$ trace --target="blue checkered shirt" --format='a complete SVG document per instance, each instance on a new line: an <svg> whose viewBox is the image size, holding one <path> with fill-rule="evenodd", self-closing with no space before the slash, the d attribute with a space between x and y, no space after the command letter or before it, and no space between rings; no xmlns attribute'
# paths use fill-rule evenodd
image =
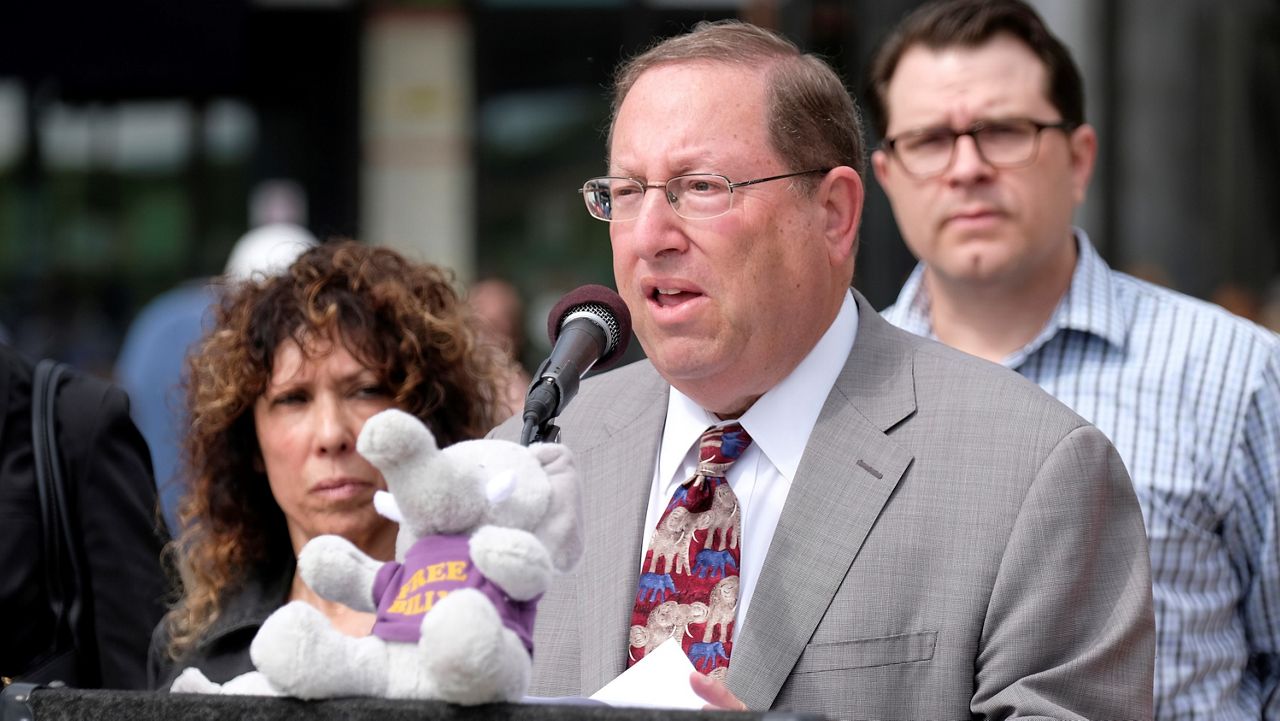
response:
<svg viewBox="0 0 1280 721"><path fill-rule="evenodd" d="M1208 304L1109 269L1083 232L1077 229L1079 259L1068 291L1037 338L1001 362L1029 378L1101 429L1113 442L1129 469L1142 508L1150 540L1156 619L1155 716L1159 721L1280 719L1280 569L1277 488L1280 483L1280 336ZM933 337L922 267L917 267L885 316L893 324L919 335Z"/></svg>

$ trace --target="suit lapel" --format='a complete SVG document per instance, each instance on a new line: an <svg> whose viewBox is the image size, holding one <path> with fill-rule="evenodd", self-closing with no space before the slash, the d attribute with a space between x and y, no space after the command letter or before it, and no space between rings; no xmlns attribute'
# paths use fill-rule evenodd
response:
<svg viewBox="0 0 1280 721"><path fill-rule="evenodd" d="M884 432L911 415L916 407L910 348L855 291L859 309L859 326L854 348L822 410L798 468L743 625L743 633L735 643L728 681L729 688L750 708L769 709L822 618L865 539L913 458Z"/></svg>
<svg viewBox="0 0 1280 721"><path fill-rule="evenodd" d="M626 417L602 413L601 442L581 453L586 537L594 541L585 556L579 573L588 580L591 593L576 600L584 621L581 648L582 689L591 694L624 671L631 617L637 587L644 521L666 410L667 386L654 372L651 379L613 395L613 408L641 408L640 413Z"/></svg>

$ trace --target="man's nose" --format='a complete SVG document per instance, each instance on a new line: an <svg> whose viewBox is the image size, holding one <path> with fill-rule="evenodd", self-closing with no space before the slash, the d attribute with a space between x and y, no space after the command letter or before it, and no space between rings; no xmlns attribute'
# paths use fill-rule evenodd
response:
<svg viewBox="0 0 1280 721"><path fill-rule="evenodd" d="M957 183L964 183L987 178L993 173L994 168L984 157L975 139L970 135L963 135L956 138L952 154L951 163L947 171L947 177L949 181Z"/></svg>
<svg viewBox="0 0 1280 721"><path fill-rule="evenodd" d="M667 251L682 249L687 242L681 229L682 219L677 215L665 185L648 186L636 218L629 223L633 242L636 244L636 251L644 257L655 257Z"/></svg>

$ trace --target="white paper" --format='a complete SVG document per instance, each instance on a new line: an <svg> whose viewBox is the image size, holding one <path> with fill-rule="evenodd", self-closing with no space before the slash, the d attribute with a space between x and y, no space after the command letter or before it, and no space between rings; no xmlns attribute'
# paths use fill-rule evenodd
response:
<svg viewBox="0 0 1280 721"><path fill-rule="evenodd" d="M689 682L690 675L695 669L677 639L668 639L590 697L613 706L701 710L707 702L694 692Z"/></svg>

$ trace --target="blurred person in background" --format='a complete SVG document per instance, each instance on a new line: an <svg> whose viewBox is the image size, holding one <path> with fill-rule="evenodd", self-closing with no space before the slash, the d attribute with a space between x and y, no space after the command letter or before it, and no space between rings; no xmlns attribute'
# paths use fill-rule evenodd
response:
<svg viewBox="0 0 1280 721"><path fill-rule="evenodd" d="M472 284L467 295L467 301L478 321L478 329L482 341L496 346L507 360L507 368L498 410L498 418L505 418L522 410L531 378L521 363L525 340L524 331L524 305L519 292L512 283L500 278L486 278Z"/></svg>
<svg viewBox="0 0 1280 721"><path fill-rule="evenodd" d="M73 678L62 674L70 668L57 658L69 649L69 639L58 642L55 612L50 603L51 570L73 564L45 556L46 542L34 462L32 419L34 363L6 345L0 347L0 540L0 677L39 682L61 680L83 688L145 689L147 646L150 630L163 614L164 583L159 551L168 538L157 517L157 496L146 444L129 417L129 401L122 389L85 374L69 370L58 384L54 410L56 446L61 469L69 535L85 568L79 570L80 629Z"/></svg>
<svg viewBox="0 0 1280 721"><path fill-rule="evenodd" d="M247 650L264 618L288 601L303 600L317 607L341 630L356 636L369 633L374 617L320 598L295 575L295 557L308 540L322 534L341 534L375 559L392 559L397 526L374 512L373 493L386 487L381 475L354 450L364 420L383 409L398 408L421 418L442 446L481 436L491 427L501 368L492 349L478 343L468 309L453 287L451 274L433 265L411 263L392 250L339 241L304 252L285 274L230 286L216 310L214 326L188 361L187 401L191 427L184 444L191 482L181 508L182 533L170 549L181 575L182 595L153 635L149 669L152 688L167 688L182 669L194 666L218 684L253 669Z"/></svg>
<svg viewBox="0 0 1280 721"><path fill-rule="evenodd" d="M305 227L305 197L297 183L276 180L263 183L254 191L250 203L251 230L239 239L230 253L222 277L185 282L153 299L140 310L127 331L113 373L132 400L132 415L149 446L166 521L172 529L177 527L177 504L185 487L177 475L182 434L188 423L181 411L181 386L187 353L209 327L219 283L235 283L283 272L302 252L318 244L315 238Z"/></svg>
<svg viewBox="0 0 1280 721"><path fill-rule="evenodd" d="M921 261L884 317L903 328L1017 370L1094 423L1112 440L1130 471L1149 535L1156 615L1155 718L1162 720L1280 718L1280 511L1280 338L1219 308L1110 269L1072 218L1089 185L1099 141L1085 120L1082 78L1069 52L1028 5L1017 0L950 0L928 4L909 15L879 49L872 66L872 97L883 142L873 156L874 173L886 191L907 247Z"/></svg>

